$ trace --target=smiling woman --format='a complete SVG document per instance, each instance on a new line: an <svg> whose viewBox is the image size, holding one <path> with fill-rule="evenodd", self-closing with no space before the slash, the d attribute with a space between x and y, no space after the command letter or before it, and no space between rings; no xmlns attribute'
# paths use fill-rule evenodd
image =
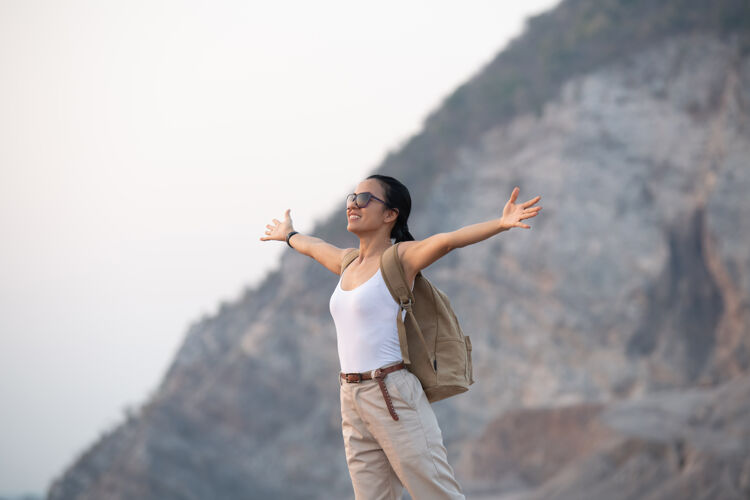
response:
<svg viewBox="0 0 750 500"><path fill-rule="evenodd" d="M161 0L128 2L7 0L0 2L0 136L0 230L4 244L0 246L0 333L22 331L24 335L0 335L0 380L9 381L1 391L7 411L0 412L0 449L14 459L0 466L0 496L26 490L41 493L62 470L75 482L74 457L120 416L123 405L147 399L177 355L190 318L213 317L236 290L255 288L277 263L279 252L238 239L238 227L264 227L263 211L284 213L278 201L278 173L297 178L321 171L352 184L347 190L311 176L284 192L309 207L295 222L303 228L328 215L333 200L341 198L388 149L421 128L424 115L483 65L522 27L524 16L553 4L553 0L518 2L475 1L470 8L448 0L412 2L383 1L374 9L365 3L336 0L277 2L184 2ZM47 355L32 375L27 361ZM52 343L56 348L41 354L37 346ZM55 423L59 418L70 422L63 433ZM297 246L304 236L297 234L290 241Z"/></svg>
<svg viewBox="0 0 750 500"><path fill-rule="evenodd" d="M330 311L335 324L341 372L339 376L342 429L348 466L357 499L381 498L399 499L405 486L412 498L449 499L465 498L448 462L439 425L419 379L406 368L407 356L402 354L397 322L400 306L395 302L381 273L381 258L394 244L408 284L413 288L418 273L454 249L476 243L513 227L531 228L521 220L535 217L541 209L538 196L516 205L519 188L515 187L499 218L417 240L409 232L407 221L411 211L411 199L408 189L395 178L382 175L372 175L359 183L355 191L346 196L347 230L359 238L359 253L346 267L344 259L353 249L341 249L318 238L300 234L293 229L289 208L283 222L273 218L274 225L268 224L262 241L277 240L314 259L341 278L330 299Z"/></svg>

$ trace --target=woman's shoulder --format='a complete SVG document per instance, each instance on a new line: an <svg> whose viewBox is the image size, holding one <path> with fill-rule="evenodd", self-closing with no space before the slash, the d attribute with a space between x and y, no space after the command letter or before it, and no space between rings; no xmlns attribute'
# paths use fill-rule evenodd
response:
<svg viewBox="0 0 750 500"><path fill-rule="evenodd" d="M347 249L342 249L341 254L341 266L344 268L348 268L350 265L356 258L359 252L359 248L345 248ZM340 268L338 273L341 277L342 271Z"/></svg>
<svg viewBox="0 0 750 500"><path fill-rule="evenodd" d="M398 243L397 251L399 260L400 261L408 282L413 286L415 275L420 271L414 268L408 258L403 258L408 250L419 242L415 240L410 240L408 241L403 241Z"/></svg>
<svg viewBox="0 0 750 500"><path fill-rule="evenodd" d="M416 244L417 244L417 241L413 240L409 240L411 241L402 241L396 244L398 245L397 249L399 258L402 259L404 255L408 250L410 248Z"/></svg>

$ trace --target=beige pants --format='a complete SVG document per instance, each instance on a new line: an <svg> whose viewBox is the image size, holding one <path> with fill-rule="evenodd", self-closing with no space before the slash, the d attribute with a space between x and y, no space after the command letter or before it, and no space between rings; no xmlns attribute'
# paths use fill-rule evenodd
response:
<svg viewBox="0 0 750 500"><path fill-rule="evenodd" d="M399 420L395 422L388 411L381 391L376 380L368 380L357 383L350 383L340 380L340 395L342 418L342 432L345 445L347 463L357 500L401 500L404 485L414 500L465 499L447 460L447 456L438 422L417 377L407 370L403 369L387 374L385 382Z"/></svg>

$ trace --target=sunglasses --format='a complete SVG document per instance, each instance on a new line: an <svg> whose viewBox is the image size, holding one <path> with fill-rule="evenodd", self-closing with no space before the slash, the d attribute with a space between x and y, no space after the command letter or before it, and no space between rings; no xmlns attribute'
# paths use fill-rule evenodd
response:
<svg viewBox="0 0 750 500"><path fill-rule="evenodd" d="M353 202L357 208L363 208L367 206L372 199L373 199L382 203L388 207L388 204L384 201L378 198L369 192L363 192L361 193L354 193L348 194L346 198L347 206Z"/></svg>

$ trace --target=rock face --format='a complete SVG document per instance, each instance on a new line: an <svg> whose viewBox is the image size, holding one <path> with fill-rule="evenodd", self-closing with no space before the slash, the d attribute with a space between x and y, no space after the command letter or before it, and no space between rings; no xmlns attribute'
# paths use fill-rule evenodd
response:
<svg viewBox="0 0 750 500"><path fill-rule="evenodd" d="M460 465L476 491L470 497L522 500L562 499L579 500L647 498L651 500L683 498L728 499L746 499L750 493L750 377L745 374L715 388L661 391L631 400L614 402L608 406L580 404L562 408L514 411L490 423L481 438L468 445L472 455ZM495 492L489 495L482 493L482 489Z"/></svg>
<svg viewBox="0 0 750 500"><path fill-rule="evenodd" d="M502 109L486 79L509 65L519 47L527 47L537 36L533 28L430 118L423 132L385 160L380 172L399 177L412 191L414 206L409 225L417 238L498 217L514 185L521 187L521 200L541 193L544 208L529 230L516 229L448 254L424 273L449 296L464 330L472 339L476 383L468 393L434 404L450 456L467 491L493 498L711 498L714 491L727 493L720 498L748 498L747 372L750 365L750 137L748 110L750 95L749 9L740 1L711 4L747 15L731 18L733 30L693 29L702 17L678 25L692 28L648 38L559 82L558 91L525 113L523 106L493 123L475 93L485 88L488 109ZM337 277L308 258L289 252L262 284L210 317L194 323L162 384L140 410L95 443L50 486L49 499L349 498L351 491L340 431L335 331L327 305ZM345 230L344 210L317 227L314 234L342 247L357 244ZM648 2L610 2L600 11L622 15L639 34L637 9ZM566 1L549 15L562 20L601 2ZM469 122L473 134L442 142L440 134ZM468 102L450 121L446 112ZM474 112L487 127L476 130Z"/></svg>
<svg viewBox="0 0 750 500"><path fill-rule="evenodd" d="M457 466L458 472L472 483L474 495L486 490L495 492L525 490L539 486L551 478L566 465L591 456L606 444L614 441L618 434L602 423L600 415L605 405L593 403L583 403L577 405L555 408L527 409L511 410L490 423L478 439L469 441L465 446L466 452Z"/></svg>

